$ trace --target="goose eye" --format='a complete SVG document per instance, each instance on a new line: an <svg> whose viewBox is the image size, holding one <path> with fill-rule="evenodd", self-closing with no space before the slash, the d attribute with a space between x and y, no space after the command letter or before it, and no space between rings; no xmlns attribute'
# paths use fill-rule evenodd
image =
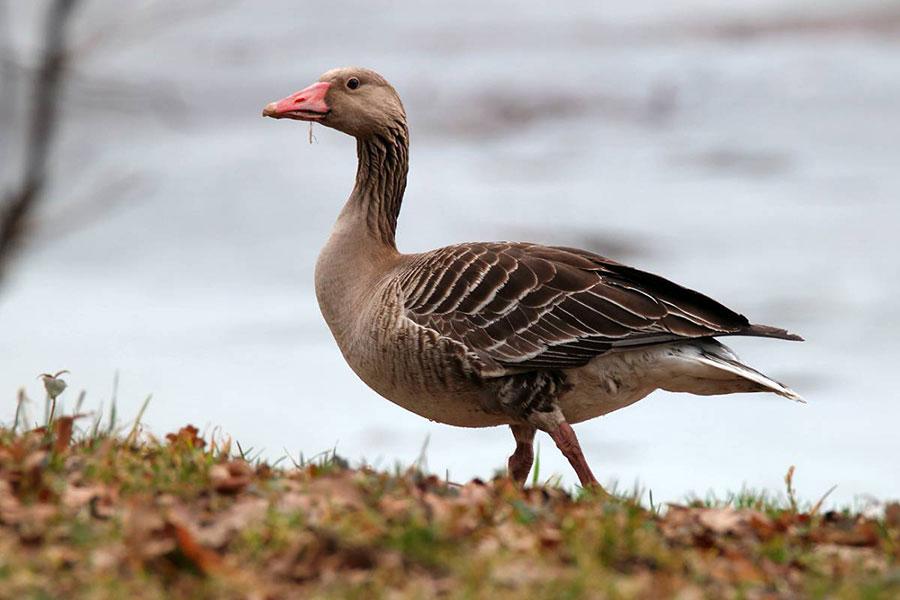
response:
<svg viewBox="0 0 900 600"><path fill-rule="evenodd" d="M358 88L360 84L359 80L355 77L348 79L348 80L346 84L349 89L354 90Z"/></svg>

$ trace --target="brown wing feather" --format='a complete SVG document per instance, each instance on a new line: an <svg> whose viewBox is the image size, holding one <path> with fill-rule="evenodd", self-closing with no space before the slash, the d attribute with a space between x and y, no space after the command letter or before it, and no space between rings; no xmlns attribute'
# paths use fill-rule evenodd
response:
<svg viewBox="0 0 900 600"><path fill-rule="evenodd" d="M680 339L726 335L752 335L790 339L800 339L780 329L750 324L746 318L706 296L673 283L661 277L626 266L582 250L523 243L471 243L447 247L417 256L398 276L408 319L465 344L471 351L508 368L569 368L583 365L595 357L616 348L662 343Z"/></svg>

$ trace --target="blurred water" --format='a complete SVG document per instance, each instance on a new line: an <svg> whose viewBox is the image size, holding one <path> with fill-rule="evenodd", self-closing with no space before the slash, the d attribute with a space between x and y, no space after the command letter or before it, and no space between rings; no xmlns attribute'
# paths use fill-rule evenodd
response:
<svg viewBox="0 0 900 600"><path fill-rule="evenodd" d="M80 16L76 39L85 44L65 104L66 125L54 163L57 176L42 217L45 223L0 297L1 419L11 419L18 385L41 397L37 372L69 368L71 386L88 390L88 406L107 403L114 371L120 371L119 411L129 417L152 392L146 423L158 435L189 422L223 430L276 458L285 449L309 454L335 446L346 457L384 464L413 461L427 437L430 468L455 478L490 477L514 445L507 429L462 430L427 422L375 396L346 367L319 316L312 289L312 264L354 179L354 141L320 127L311 146L304 126L260 119L261 105L306 85L331 66L362 63L385 73L404 97L413 136L411 177L398 235L402 250L417 251L463 240L524 239L587 247L708 293L759 322L783 326L807 336L805 345L743 338L728 342L748 363L793 386L810 401L805 407L763 394L702 398L657 392L642 403L578 427L586 452L600 478L644 483L662 500L677 500L690 491L738 489L742 484L779 488L788 465L797 464L800 491L811 499L837 483L833 499L844 502L860 494L900 497L898 422L900 407L894 372L900 323L891 312L900 289L897 249L900 183L900 16L889 3L791 2L631 2L527 3L304 3L234 2L205 12L180 9L178 3L146 3L144 12L126 14L115 2L93 2ZM34 8L25 15L7 5L16 48L26 59L34 46ZM547 438L540 438L542 473L574 478ZM5 126L5 144L18 133Z"/></svg>

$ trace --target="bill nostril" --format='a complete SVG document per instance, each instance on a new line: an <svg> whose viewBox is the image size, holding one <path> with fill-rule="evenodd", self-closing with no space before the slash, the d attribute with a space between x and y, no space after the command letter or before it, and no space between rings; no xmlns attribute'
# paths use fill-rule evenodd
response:
<svg viewBox="0 0 900 600"><path fill-rule="evenodd" d="M295 104L298 104L303 102L307 100L306 99L305 97L301 97L294 100Z"/></svg>

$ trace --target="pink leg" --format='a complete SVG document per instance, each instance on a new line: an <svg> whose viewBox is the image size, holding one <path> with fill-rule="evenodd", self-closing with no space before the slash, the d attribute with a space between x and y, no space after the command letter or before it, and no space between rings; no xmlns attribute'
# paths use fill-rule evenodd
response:
<svg viewBox="0 0 900 600"><path fill-rule="evenodd" d="M511 478L523 487L533 464L533 441L536 429L529 425L509 425L516 440L516 448L514 452L510 457L508 461L508 471Z"/></svg>
<svg viewBox="0 0 900 600"><path fill-rule="evenodd" d="M549 431L549 434L565 457L566 457L578 475L581 485L586 488L591 487L601 490L603 489L598 482L592 472L585 458L573 429L568 423L562 422L555 430Z"/></svg>

